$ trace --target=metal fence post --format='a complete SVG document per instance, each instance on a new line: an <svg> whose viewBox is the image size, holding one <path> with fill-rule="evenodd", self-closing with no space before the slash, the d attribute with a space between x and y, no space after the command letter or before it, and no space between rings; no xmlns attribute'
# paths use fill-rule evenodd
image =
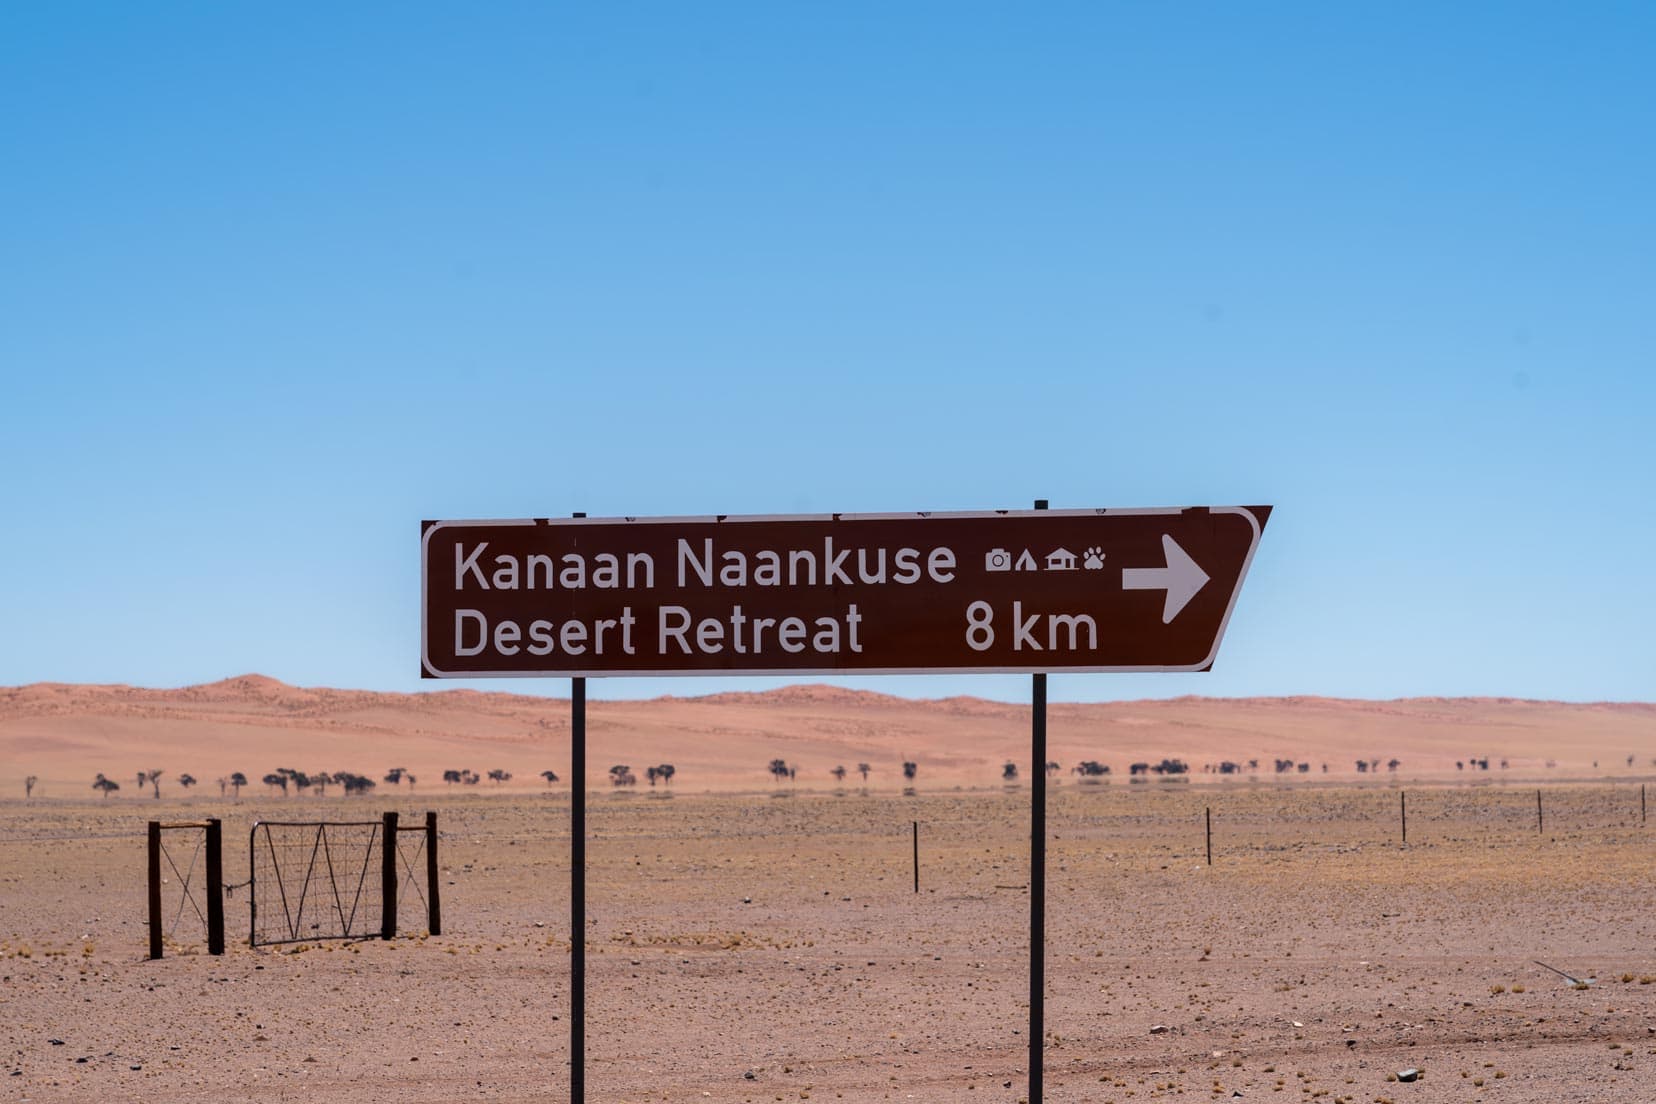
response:
<svg viewBox="0 0 1656 1104"><path fill-rule="evenodd" d="M428 888L427 892L428 908L428 929L431 936L441 935L440 877L438 849L437 813L428 810L425 821Z"/></svg>
<svg viewBox="0 0 1656 1104"><path fill-rule="evenodd" d="M397 925L397 885L398 877L397 850L398 814L393 810L383 814L382 832L383 836L382 877L382 939L389 940L395 938Z"/></svg>
<svg viewBox="0 0 1656 1104"><path fill-rule="evenodd" d="M149 821L148 825L147 850L149 959L159 959L163 957L163 935L161 889L161 825L159 821Z"/></svg>
<svg viewBox="0 0 1656 1104"><path fill-rule="evenodd" d="M217 818L209 818L206 822L205 858L207 921L209 954L222 955L225 950L225 935L223 885L222 839L222 821Z"/></svg>

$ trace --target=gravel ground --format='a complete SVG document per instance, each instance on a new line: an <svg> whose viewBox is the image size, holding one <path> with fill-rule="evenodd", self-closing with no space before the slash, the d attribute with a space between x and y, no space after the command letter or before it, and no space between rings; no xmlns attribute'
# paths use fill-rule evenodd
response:
<svg viewBox="0 0 1656 1104"><path fill-rule="evenodd" d="M1400 845L1399 795L1381 786L1076 786L1055 787L1050 804L1046 1098L1051 1101L1257 1100L1351 1103L1656 1101L1656 888L1650 830L1640 824L1637 786L1548 788L1545 832L1536 831L1534 792L1490 787L1410 791L1408 847ZM143 821L224 817L227 880L245 879L247 827L255 820L377 815L384 800L0 802L0 1099L26 1101L555 1101L569 1099L568 797L477 794L429 800L440 815L445 934L427 937L417 901L402 911L403 938L249 949L245 888L228 902L230 952L207 956L199 922L186 910L161 961L146 958ZM587 1087L590 1101L1019 1101L1027 1096L1028 790L868 796L853 787L841 795L593 795L589 806ZM921 892L913 892L910 823L920 822ZM1203 812L1213 808L1215 861L1205 862ZM1574 986L1535 960L1593 982Z"/></svg>

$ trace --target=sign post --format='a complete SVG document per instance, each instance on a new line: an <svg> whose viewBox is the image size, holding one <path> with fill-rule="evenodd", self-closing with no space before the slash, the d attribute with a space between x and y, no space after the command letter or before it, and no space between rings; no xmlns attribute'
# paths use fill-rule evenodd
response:
<svg viewBox="0 0 1656 1104"><path fill-rule="evenodd" d="M585 1021L585 681L587 677L1024 672L1032 675L1029 1100L1038 1104L1043 1093L1047 673L1052 672L1189 672L1210 670L1271 509L1267 506L1052 511L1039 499L1033 511L792 516L429 521L422 523L421 674L429 678L566 677L572 679L571 1100L583 1104Z"/></svg>
<svg viewBox="0 0 1656 1104"><path fill-rule="evenodd" d="M1030 904L1030 961L1029 976L1028 1101L1038 1102L1044 1099L1045 887L1046 853L1047 675L1035 672L1031 677L1032 712ZM1036 500L1034 506L1037 511L1048 509L1048 500Z"/></svg>

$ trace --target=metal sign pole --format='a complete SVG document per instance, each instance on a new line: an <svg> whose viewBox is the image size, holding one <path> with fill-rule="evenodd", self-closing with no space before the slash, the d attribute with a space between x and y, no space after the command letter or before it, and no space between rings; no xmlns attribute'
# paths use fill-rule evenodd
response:
<svg viewBox="0 0 1656 1104"><path fill-rule="evenodd" d="M1047 676L1043 673L1032 674L1032 774L1030 910L1030 927L1028 1104L1041 1104L1043 1099L1044 1065L1044 932L1046 851ZM1048 500L1035 500L1034 509L1047 510Z"/></svg>
<svg viewBox="0 0 1656 1104"><path fill-rule="evenodd" d="M576 678L572 680L571 717L572 752L571 770L572 782L571 927L571 1000L570 1018L571 1104L584 1104L585 972L585 860L586 840L585 817L585 678Z"/></svg>
<svg viewBox="0 0 1656 1104"><path fill-rule="evenodd" d="M586 748L585 744L586 678L576 677L571 680L571 811L572 843L571 866L571 999L570 1022L571 1104L584 1104L585 1010L585 875L586 853L585 800ZM584 517L585 513L575 513L573 517Z"/></svg>

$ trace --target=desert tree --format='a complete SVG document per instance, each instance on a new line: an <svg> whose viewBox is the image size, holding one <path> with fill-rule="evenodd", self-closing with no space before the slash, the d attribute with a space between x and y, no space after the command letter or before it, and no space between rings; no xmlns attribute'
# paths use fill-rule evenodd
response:
<svg viewBox="0 0 1656 1104"><path fill-rule="evenodd" d="M498 785L510 780L512 777L512 773L503 769L491 769L488 773L488 777Z"/></svg>
<svg viewBox="0 0 1656 1104"><path fill-rule="evenodd" d="M312 777L305 772L290 768L279 768L280 773L285 773L297 791L302 795L313 783Z"/></svg>
<svg viewBox="0 0 1656 1104"><path fill-rule="evenodd" d="M540 776L546 781L548 788L558 781L558 777L553 770L548 769L540 772Z"/></svg>
<svg viewBox="0 0 1656 1104"><path fill-rule="evenodd" d="M101 791L105 800L110 793L120 788L118 783L113 780L108 778L103 773L98 773L92 785L93 788Z"/></svg>
<svg viewBox="0 0 1656 1104"><path fill-rule="evenodd" d="M34 775L30 775L25 778L26 798L32 797L32 792L38 782L38 777Z"/></svg>
<svg viewBox="0 0 1656 1104"><path fill-rule="evenodd" d="M279 772L271 772L262 777L262 783L273 788L279 787L285 796L288 791L289 778L287 774Z"/></svg>
<svg viewBox="0 0 1656 1104"><path fill-rule="evenodd" d="M616 764L609 768L609 775L613 786L618 787L636 785L636 776L632 773L630 765Z"/></svg>
<svg viewBox="0 0 1656 1104"><path fill-rule="evenodd" d="M916 777L917 773L917 763L912 761L904 761L902 765L902 770L905 780L912 782Z"/></svg>
<svg viewBox="0 0 1656 1104"><path fill-rule="evenodd" d="M845 777L847 773L846 768L842 765L836 765L830 772L836 779L836 783L843 783Z"/></svg>
<svg viewBox="0 0 1656 1104"><path fill-rule="evenodd" d="M444 771L442 777L444 782L450 785L462 781L462 772L458 770L449 769Z"/></svg>
<svg viewBox="0 0 1656 1104"><path fill-rule="evenodd" d="M336 782L342 782L340 775L322 771L311 776L311 781L317 788L320 795L325 795L327 786Z"/></svg>
<svg viewBox="0 0 1656 1104"><path fill-rule="evenodd" d="M476 773L468 768L461 772L461 782L465 785L475 785L479 783L481 779Z"/></svg>
<svg viewBox="0 0 1656 1104"><path fill-rule="evenodd" d="M1018 768L1016 763L1012 761L1008 761L1004 763L1002 770L1002 778L1003 782L1012 782L1017 780L1018 774Z"/></svg>
<svg viewBox="0 0 1656 1104"><path fill-rule="evenodd" d="M150 770L147 775L148 781L152 788L154 798L158 800L160 796L159 791L159 778L165 773L161 770ZM143 772L140 772L140 778L144 777Z"/></svg>
<svg viewBox="0 0 1656 1104"><path fill-rule="evenodd" d="M1054 778L1061 773L1061 765L1056 761L1049 760L1045 764L1045 772L1048 778Z"/></svg>
<svg viewBox="0 0 1656 1104"><path fill-rule="evenodd" d="M198 782L190 773L183 773L178 778L178 784L187 790Z"/></svg>
<svg viewBox="0 0 1656 1104"><path fill-rule="evenodd" d="M347 795L358 794L364 794L375 787L376 783L371 778L352 772L336 772L333 779L341 785Z"/></svg>
<svg viewBox="0 0 1656 1104"><path fill-rule="evenodd" d="M238 771L232 773L228 779L233 790L233 796L239 799L239 789L248 784L248 779L244 773Z"/></svg>
<svg viewBox="0 0 1656 1104"><path fill-rule="evenodd" d="M864 783L866 784L871 768L870 764L863 762L857 764L857 769L861 776Z"/></svg>
<svg viewBox="0 0 1656 1104"><path fill-rule="evenodd" d="M1391 758L1387 763L1387 770L1394 773L1400 768L1400 761L1396 758Z"/></svg>
<svg viewBox="0 0 1656 1104"><path fill-rule="evenodd" d="M1111 773L1108 765L1092 760L1083 760L1071 770L1084 778L1096 778Z"/></svg>
<svg viewBox="0 0 1656 1104"><path fill-rule="evenodd" d="M672 764L666 763L658 765L657 769L664 785L670 788L672 780L676 772L676 767Z"/></svg>
<svg viewBox="0 0 1656 1104"><path fill-rule="evenodd" d="M775 758L769 762L768 769L777 783L789 776L789 770L788 764L782 758Z"/></svg>
<svg viewBox="0 0 1656 1104"><path fill-rule="evenodd" d="M386 783L394 786L398 785L407 774L407 769L403 767L395 767L390 769L384 777Z"/></svg>
<svg viewBox="0 0 1656 1104"><path fill-rule="evenodd" d="M229 782L227 776L219 776L216 781L220 791L221 797L225 795Z"/></svg>
<svg viewBox="0 0 1656 1104"><path fill-rule="evenodd" d="M653 789L655 787L660 776L658 767L654 765L647 766L645 774L648 782Z"/></svg>

